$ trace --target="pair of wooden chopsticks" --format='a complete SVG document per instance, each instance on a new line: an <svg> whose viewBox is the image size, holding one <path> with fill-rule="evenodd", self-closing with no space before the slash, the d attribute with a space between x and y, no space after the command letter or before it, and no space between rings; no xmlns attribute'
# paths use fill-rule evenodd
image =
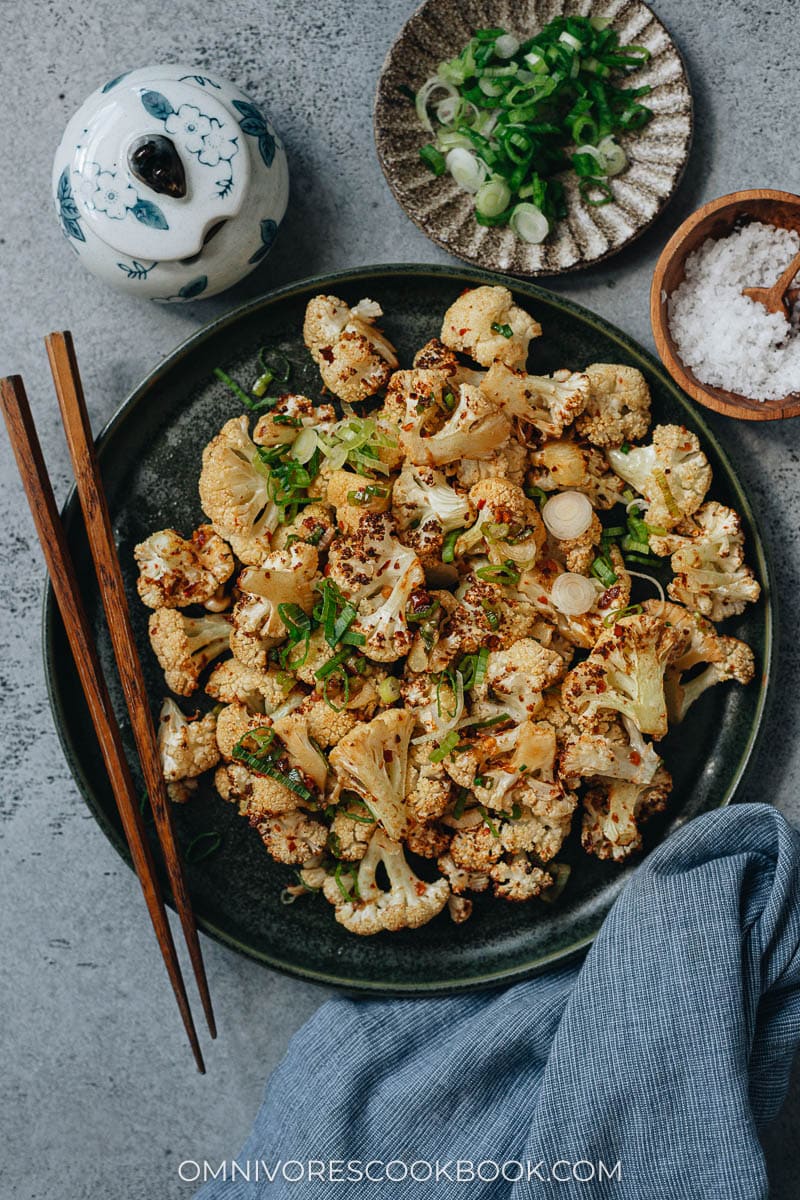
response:
<svg viewBox="0 0 800 1200"><path fill-rule="evenodd" d="M135 788L84 605L22 379L16 376L0 380L0 397L8 432L87 703L106 767L134 865L199 1071L205 1069L187 994ZM45 341L111 641L170 883L211 1037L217 1036L214 1016L195 922L178 847L140 660L137 652L108 507L103 488L71 334L53 332Z"/></svg>

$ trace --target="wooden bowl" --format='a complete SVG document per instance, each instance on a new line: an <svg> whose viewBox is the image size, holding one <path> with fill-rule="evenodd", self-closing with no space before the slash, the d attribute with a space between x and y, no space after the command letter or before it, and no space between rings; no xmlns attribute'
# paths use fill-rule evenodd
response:
<svg viewBox="0 0 800 1200"><path fill-rule="evenodd" d="M650 303L651 325L657 349L663 363L678 385L701 405L737 419L752 420L776 420L800 415L800 392L795 392L781 399L761 401L701 383L679 357L669 328L667 308L669 297L685 278L685 259L709 237L717 239L730 233L735 225L754 219L800 233L800 196L778 190L748 190L731 193L702 206L679 227L663 250L656 265L651 286Z"/></svg>

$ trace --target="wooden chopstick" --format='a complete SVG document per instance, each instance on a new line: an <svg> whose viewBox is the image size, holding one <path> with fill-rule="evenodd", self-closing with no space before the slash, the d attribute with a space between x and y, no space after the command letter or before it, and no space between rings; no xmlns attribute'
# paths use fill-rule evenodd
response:
<svg viewBox="0 0 800 1200"><path fill-rule="evenodd" d="M155 864L138 805L135 786L125 755L120 733L81 596L80 589L22 380L18 375L0 380L0 397L6 425L73 656L106 767L134 865L199 1071L206 1072L166 911Z"/></svg>
<svg viewBox="0 0 800 1200"><path fill-rule="evenodd" d="M71 334L67 332L54 332L45 341L92 555L117 665L172 891L196 980L209 1031L212 1037L216 1037L216 1025L195 921L173 825L171 808L161 768L160 757L143 672L134 637L111 521L96 454Z"/></svg>

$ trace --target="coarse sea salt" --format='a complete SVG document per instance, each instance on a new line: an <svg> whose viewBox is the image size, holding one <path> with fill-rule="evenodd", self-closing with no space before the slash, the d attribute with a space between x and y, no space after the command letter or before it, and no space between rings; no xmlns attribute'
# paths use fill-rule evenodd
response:
<svg viewBox="0 0 800 1200"><path fill-rule="evenodd" d="M772 286L800 249L799 233L754 221L717 240L708 239L685 260L685 279L671 295L668 307L669 324L679 357L701 382L758 400L779 399L800 390L800 303L795 304L790 324L779 314L769 314L761 304L741 294L745 286Z"/></svg>

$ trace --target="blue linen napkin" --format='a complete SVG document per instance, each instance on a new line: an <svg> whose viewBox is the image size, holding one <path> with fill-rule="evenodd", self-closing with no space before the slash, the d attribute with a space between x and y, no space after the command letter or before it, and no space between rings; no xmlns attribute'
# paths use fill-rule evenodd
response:
<svg viewBox="0 0 800 1200"><path fill-rule="evenodd" d="M197 1200L233 1200L401 1197L405 1200L519 1200L540 1195L621 1200L767 1197L769 1187L757 1131L780 1110L800 1032L800 835L767 805L743 805L704 815L675 832L635 871L582 964L564 967L501 991L427 1000L330 1000L294 1037L284 1060L268 1081L263 1105L236 1166L198 1192Z"/></svg>

